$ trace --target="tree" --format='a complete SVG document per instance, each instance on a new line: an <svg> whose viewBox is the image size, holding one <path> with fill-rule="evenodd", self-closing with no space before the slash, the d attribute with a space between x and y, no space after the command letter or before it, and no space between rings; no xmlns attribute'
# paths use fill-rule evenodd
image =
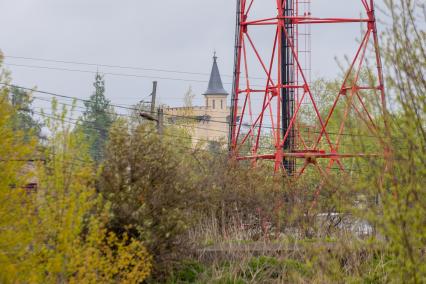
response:
<svg viewBox="0 0 426 284"><path fill-rule="evenodd" d="M33 116L33 111L31 107L33 100L30 93L21 89L16 87L12 87L10 93L10 98L11 104L16 111L12 119L13 129L22 131L26 134L24 138L28 140L31 136L35 136L41 138L41 134L42 124L35 120Z"/></svg>
<svg viewBox="0 0 426 284"><path fill-rule="evenodd" d="M190 145L190 138L178 131L171 133L171 129L166 129L163 136L158 135L154 126L150 124L141 124L135 129L130 128L127 120L120 119L112 126L103 169L100 180L99 187L106 200L110 202L113 216L109 223L109 228L119 235L125 232L145 242L154 257L156 274L160 275L170 270L170 266L185 253L187 248L183 238L189 227L196 219L193 205L199 201L199 194L193 181L194 161L189 158L185 154Z"/></svg>
<svg viewBox="0 0 426 284"><path fill-rule="evenodd" d="M48 118L46 122L51 134L45 153L48 162L40 167L40 195L37 207L39 214L38 236L42 238L42 244L38 244L38 248L44 253L44 262L43 273L49 282L62 282L63 280L77 283L86 282L108 282L114 279L119 282L138 283L149 275L151 267L150 257L144 246L136 240L125 236L118 238L114 233L107 231L106 226L109 214L109 207L102 207L102 200L96 193L94 186L96 177L92 169L92 164L89 153L90 147L82 132L73 130L62 119L66 114L57 113L53 104L53 118Z"/></svg>
<svg viewBox="0 0 426 284"><path fill-rule="evenodd" d="M99 164L102 160L104 155L104 150L105 144L108 139L108 135L109 129L115 119L114 111L109 101L105 96L105 85L104 78L97 72L93 86L95 87L95 91L91 96L89 100L84 103L86 108L83 114L82 123L82 127L84 132L91 140L90 153L95 162Z"/></svg>
<svg viewBox="0 0 426 284"><path fill-rule="evenodd" d="M15 130L11 127L13 119L16 115L16 111L8 99L9 91L7 88L0 88L0 131L1 135L0 150L0 237L0 282L5 283L17 282L19 274L24 271L28 272L31 268L26 260L26 252L30 246L32 241L31 234L29 230L29 221L33 220L31 215L33 211L31 205L27 206L29 199L24 189L30 174L24 170L27 160L31 157L35 150L35 143L34 139L25 139L25 133L20 130ZM1 82L8 80L8 76L1 70L0 79ZM0 54L0 68L1 66L1 52Z"/></svg>
<svg viewBox="0 0 426 284"><path fill-rule="evenodd" d="M266 221L271 219L274 201L280 194L271 177L264 172L228 164L228 157L226 151L221 154L191 147L191 138L178 128L168 127L161 137L152 125L144 124L132 130L126 120L120 119L112 126L103 169L100 180L99 187L102 193L111 204L113 215L108 227L118 234L125 232L145 242L154 258L155 276L163 276L171 271L177 262L188 256L192 245L200 245L189 242L189 231L202 221L217 219L224 236L238 218L240 227L248 219L257 219L252 224L258 232L265 228Z"/></svg>
<svg viewBox="0 0 426 284"><path fill-rule="evenodd" d="M363 180L357 187L374 201L366 217L377 226L378 231L384 238L384 253L387 261L380 269L384 270L395 283L424 283L426 276L426 267L424 259L424 249L426 245L426 190L424 185L426 173L426 131L425 127L426 111L426 51L424 43L426 42L426 4L419 0L386 0L385 5L390 24L383 35L385 41L384 50L384 62L386 73L387 93L392 106L386 115L387 126L382 130L386 134L386 146L388 152L384 159L377 159L370 161L367 173L363 175Z"/></svg>
<svg viewBox="0 0 426 284"><path fill-rule="evenodd" d="M89 145L83 133L65 122L68 113L66 109L61 112L57 111L57 104L54 100L52 104L52 113L45 122L50 134L43 148L44 162L38 163L37 168L32 174L36 175L39 183L37 192L27 195L20 187L19 178L24 179L19 168L10 167L0 173L0 178L5 173L14 173L18 177L14 179L12 175L3 181L16 184L16 189L12 189L6 184L1 186L0 201L2 205L0 212L0 227L2 231L0 239L0 280L7 283L109 283L113 282L128 283L139 283L149 276L151 269L151 257L141 242L125 235L119 237L105 228L110 214L108 204L104 205L94 188L95 176L89 153ZM12 147L2 147L3 151L7 151L19 158L26 148L16 145ZM0 118L0 130L4 130L3 125ZM15 133L9 141L15 141ZM6 123L6 133L9 126ZM11 127L8 132L12 133Z"/></svg>
<svg viewBox="0 0 426 284"><path fill-rule="evenodd" d="M189 86L187 91L185 92L183 100L184 102L184 110L181 114L182 118L180 118L178 123L187 124L188 126L188 130L192 132L194 131L194 128L196 124L196 120L193 119L194 117L193 101L195 97L195 94L194 94L191 86Z"/></svg>
<svg viewBox="0 0 426 284"><path fill-rule="evenodd" d="M141 242L125 235L119 237L105 228L110 215L108 204L104 205L100 196L98 196L94 187L95 181L87 140L81 130L75 129L65 121L69 112L64 107L61 113L55 100L52 104L52 114L44 121L49 133L45 144L37 152L42 152L43 161L37 162L35 167L28 168L28 161L33 158L36 152L37 138L31 133L25 133L20 129L14 129L13 120L20 109L18 104L14 108L9 97L10 90L0 87L0 131L2 135L0 153L0 283L141 283L149 276L151 269L151 257ZM33 176L38 180L38 191L26 191L25 186ZM8 76L1 72L0 81L9 80Z"/></svg>
<svg viewBox="0 0 426 284"><path fill-rule="evenodd" d="M380 187L380 194L384 210L384 219L380 222L382 231L387 237L389 241L389 247L393 260L389 268L393 276L405 283L423 283L426 278L426 267L423 250L426 246L426 191L424 184L426 173L426 127L425 123L426 115L426 28L426 4L419 0L402 0L394 1L386 0L386 6L392 19L392 25L386 32L385 61L388 72L387 81L390 92L396 97L398 106L396 113L391 115L390 120L392 135L389 145L392 153L388 161L388 170Z"/></svg>
<svg viewBox="0 0 426 284"><path fill-rule="evenodd" d="M188 90L187 91L184 95L184 106L187 108L192 108L193 106L193 101L195 97L195 94L193 93L192 86L189 86Z"/></svg>

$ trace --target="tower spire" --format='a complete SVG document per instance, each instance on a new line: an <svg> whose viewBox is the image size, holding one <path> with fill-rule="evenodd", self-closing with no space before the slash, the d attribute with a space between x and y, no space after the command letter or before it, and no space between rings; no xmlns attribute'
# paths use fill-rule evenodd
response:
<svg viewBox="0 0 426 284"><path fill-rule="evenodd" d="M203 94L206 95L228 95L227 91L224 89L219 70L217 62L218 56L217 58L216 51L214 51L213 62L210 78L207 91Z"/></svg>

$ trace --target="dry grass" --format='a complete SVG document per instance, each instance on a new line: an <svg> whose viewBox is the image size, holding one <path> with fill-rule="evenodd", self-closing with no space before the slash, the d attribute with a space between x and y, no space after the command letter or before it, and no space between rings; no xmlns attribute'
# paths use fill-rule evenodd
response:
<svg viewBox="0 0 426 284"><path fill-rule="evenodd" d="M385 270L388 261L380 246L376 243L361 239L346 230L341 231L338 239L322 238L307 239L303 238L298 238L299 234L289 235L282 234L279 238L273 240L259 236L260 229L253 230L253 226L245 226L236 218L232 219L225 228L221 228L219 220L210 216L189 232L189 238L196 252L192 260L201 267L195 274L196 280L192 281L184 281L185 277L180 280L175 280L171 283L328 283L365 282L379 283L388 281Z"/></svg>

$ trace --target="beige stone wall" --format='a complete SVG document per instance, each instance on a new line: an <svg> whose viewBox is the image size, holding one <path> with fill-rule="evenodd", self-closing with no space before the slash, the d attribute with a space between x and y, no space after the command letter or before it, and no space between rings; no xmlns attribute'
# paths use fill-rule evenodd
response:
<svg viewBox="0 0 426 284"><path fill-rule="evenodd" d="M227 104L227 96L221 95L216 96L214 95L205 96L205 106L201 107L193 107L189 108L185 107L172 108L170 107L164 109L165 121L170 123L171 119L176 118L176 125L180 124L192 133L193 145L200 143L207 143L207 141L222 141L226 144L228 137L229 125L228 118L230 115L230 108ZM194 119L187 119L189 120L180 119L180 117L184 117L199 118L205 116L211 118L209 119L198 121Z"/></svg>

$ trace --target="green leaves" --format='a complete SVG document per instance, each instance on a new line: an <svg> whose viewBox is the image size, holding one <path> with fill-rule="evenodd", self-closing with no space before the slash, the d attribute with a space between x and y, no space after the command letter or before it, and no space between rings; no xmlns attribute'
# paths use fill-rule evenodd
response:
<svg viewBox="0 0 426 284"><path fill-rule="evenodd" d="M84 102L86 109L83 114L81 127L86 136L90 139L90 153L94 161L98 164L103 160L104 154L104 149L105 145L108 140L108 133L110 128L116 117L108 99L105 96L105 83L103 77L98 73L96 75L94 84L95 90L88 101Z"/></svg>

